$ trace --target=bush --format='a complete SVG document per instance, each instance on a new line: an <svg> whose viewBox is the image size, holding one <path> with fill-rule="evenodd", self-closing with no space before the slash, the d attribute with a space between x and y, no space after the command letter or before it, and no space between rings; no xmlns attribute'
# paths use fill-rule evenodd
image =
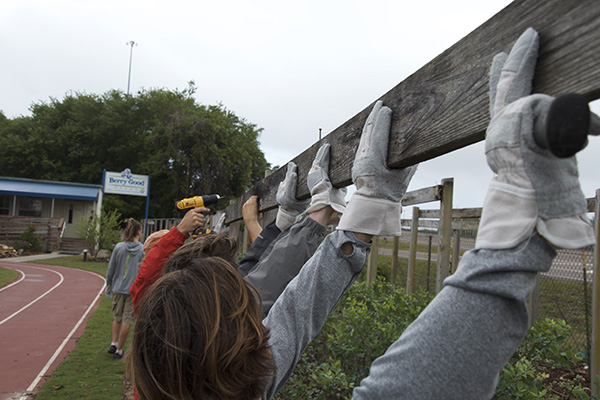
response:
<svg viewBox="0 0 600 400"><path fill-rule="evenodd" d="M43 247L42 244L42 238L35 233L36 229L35 225L29 225L26 231L21 234L19 238L20 242L19 246L22 247L25 252L41 252Z"/></svg>
<svg viewBox="0 0 600 400"><path fill-rule="evenodd" d="M406 296L401 289L379 279L367 290L365 282L355 283L344 295L319 334L307 348L290 379L275 399L350 399L353 389L368 375L371 363L389 347L432 299L423 291L413 296ZM570 327L562 320L545 319L537 322L528 332L520 346L502 372L494 399L590 399L590 392L584 378L585 370L580 356L564 348L563 343L570 333Z"/></svg>
<svg viewBox="0 0 600 400"><path fill-rule="evenodd" d="M494 399L500 400L505 399L590 399L589 389L585 387L585 379L581 374L574 372L581 361L581 356L567 349L562 346L570 331L570 326L563 320L544 319L537 321L529 331L519 347L501 373L499 382ZM564 379L565 371L569 379Z"/></svg>
<svg viewBox="0 0 600 400"><path fill-rule="evenodd" d="M115 210L107 212L102 208L100 217L94 213L89 219L84 217L75 224L75 231L76 235L85 240L88 245L88 249L91 257L95 259L99 250L104 249L112 251L120 238L120 220L121 214Z"/></svg>
<svg viewBox="0 0 600 400"><path fill-rule="evenodd" d="M368 290L365 282L356 283L347 291L319 334L307 348L290 379L278 395L278 399L303 398L344 399L350 397L353 388L359 384L361 379L368 375L371 363L388 348L420 313L431 299L422 291L414 296L407 296L402 289L378 280Z"/></svg>

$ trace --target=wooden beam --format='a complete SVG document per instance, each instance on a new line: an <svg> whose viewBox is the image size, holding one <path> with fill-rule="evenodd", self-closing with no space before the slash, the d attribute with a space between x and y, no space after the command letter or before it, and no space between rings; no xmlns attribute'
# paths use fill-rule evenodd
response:
<svg viewBox="0 0 600 400"><path fill-rule="evenodd" d="M442 182L442 198L440 206L440 214L438 234L437 274L436 279L436 294L442 290L443 286L443 280L450 274L450 252L452 229L452 213L453 191L453 179L444 179Z"/></svg>
<svg viewBox="0 0 600 400"><path fill-rule="evenodd" d="M527 27L534 27L540 34L540 50L534 82L534 92L558 95L569 92L579 92L591 101L600 98L600 15L600 2L596 0L565 1L561 0L516 0L482 25L379 98L394 111L388 156L388 167L405 167L419 163L483 140L486 127L489 123L488 80L489 67L495 54L501 51L509 51L513 43ZM298 165L298 199L309 198L306 177L318 148L324 143L331 143L330 179L336 187L351 185L351 168L364 123L376 99L365 107L366 108L292 160ZM227 209L228 222L241 219L241 207L250 195L256 194L261 197L261 211L276 208L275 195L278 183L284 179L285 166L262 181Z"/></svg>
<svg viewBox="0 0 600 400"><path fill-rule="evenodd" d="M431 187L415 190L416 191L407 192L402 200L402 205L405 206L421 204L429 202L438 201L441 199L441 185Z"/></svg>

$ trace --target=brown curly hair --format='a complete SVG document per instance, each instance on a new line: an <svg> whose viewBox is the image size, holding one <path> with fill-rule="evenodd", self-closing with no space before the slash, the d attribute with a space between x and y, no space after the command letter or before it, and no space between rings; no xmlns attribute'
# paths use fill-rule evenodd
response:
<svg viewBox="0 0 600 400"><path fill-rule="evenodd" d="M233 262L220 257L202 256L191 257L195 250L206 249L206 245L224 244L221 238L213 237L209 242L192 244L175 252L165 269L164 274L149 290L142 300L134 330L131 351L128 357L128 376L136 388L141 399L239 399L256 400L261 396L268 381L275 369L268 345L269 331L261 322L259 296L256 289L240 277ZM216 246L221 250L229 248Z"/></svg>

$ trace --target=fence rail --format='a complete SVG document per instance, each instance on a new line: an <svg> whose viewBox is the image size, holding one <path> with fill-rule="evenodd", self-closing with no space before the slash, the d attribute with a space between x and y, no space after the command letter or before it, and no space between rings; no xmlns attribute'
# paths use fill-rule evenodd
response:
<svg viewBox="0 0 600 400"><path fill-rule="evenodd" d="M532 91L556 96L566 93L580 93L590 101L600 99L600 0L565 1L561 0L516 0L485 23L379 98L393 111L387 165L391 168L407 167L459 149L484 139L484 131L489 122L488 80L489 70L494 55L502 51L509 51L514 42L527 27L534 27L540 34L540 49ZM324 143L331 143L330 177L333 184L339 188L351 184L351 168L364 123L375 101L292 160L298 167L297 198L302 199L309 198L306 177L318 149ZM450 216L453 201L444 198L441 186L424 189L405 198L405 205L419 204L425 199L442 202L437 216L442 222L438 224L436 281L438 290L442 279L449 273L450 241L452 230L459 227ZM232 202L226 210L227 222L237 233L243 204L252 194L261 197L260 212L274 210L277 206L275 197L278 184L283 180L286 170L284 166L264 179L238 199ZM592 377L600 371L600 318L593 311L592 356L591 371ZM595 273L592 300L594 310L600 307L600 278ZM460 223L460 229L477 229L467 219L476 217L476 212L469 217L467 213ZM374 276L372 265L376 265L370 258L368 276ZM600 260L596 248L595 252L596 268ZM598 394L598 387L593 383L593 394Z"/></svg>
<svg viewBox="0 0 600 400"><path fill-rule="evenodd" d="M393 110L392 129L388 154L388 167L404 167L428 160L483 140L485 129L489 122L488 75L492 59L496 53L509 50L514 42L526 28L533 27L539 32L541 45L534 82L534 92L558 95L569 92L581 93L590 101L600 98L600 3L596 0L564 1L560 0L516 0L471 33L379 98ZM297 194L300 199L309 198L306 177L317 150L324 143L331 143L330 179L335 186L342 187L351 184L351 168L363 125L372 107L373 103L292 160L298 165L298 180ZM242 204L254 193L261 197L261 212L275 208L277 184L284 179L285 168L281 168L259 183L227 208L227 223L240 220Z"/></svg>

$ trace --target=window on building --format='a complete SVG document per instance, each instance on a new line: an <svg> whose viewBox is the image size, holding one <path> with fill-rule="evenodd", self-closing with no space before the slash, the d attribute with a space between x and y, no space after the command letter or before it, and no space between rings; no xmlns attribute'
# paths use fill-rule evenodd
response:
<svg viewBox="0 0 600 400"><path fill-rule="evenodd" d="M68 223L71 224L73 223L73 205L71 205L69 206L68 219Z"/></svg>
<svg viewBox="0 0 600 400"><path fill-rule="evenodd" d="M28 216L41 217L42 213L42 199L29 198L25 197L19 199L18 212L18 216Z"/></svg>
<svg viewBox="0 0 600 400"><path fill-rule="evenodd" d="M10 196L0 196L0 215L9 215L10 207Z"/></svg>

